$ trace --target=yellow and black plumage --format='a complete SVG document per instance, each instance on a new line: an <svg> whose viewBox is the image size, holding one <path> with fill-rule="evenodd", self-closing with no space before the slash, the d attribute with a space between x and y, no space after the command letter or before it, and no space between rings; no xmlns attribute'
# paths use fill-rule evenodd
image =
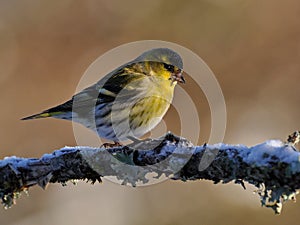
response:
<svg viewBox="0 0 300 225"><path fill-rule="evenodd" d="M181 57L175 52L167 48L157 48L145 52L132 61L116 69L107 75L95 84L74 95L69 101L34 115L22 119L24 120L51 117L61 119L72 120L82 124L98 133L99 136L116 142L125 140L131 137L140 137L155 127L160 121L167 111L173 99L174 88L177 82L185 83L182 73L183 64Z"/></svg>

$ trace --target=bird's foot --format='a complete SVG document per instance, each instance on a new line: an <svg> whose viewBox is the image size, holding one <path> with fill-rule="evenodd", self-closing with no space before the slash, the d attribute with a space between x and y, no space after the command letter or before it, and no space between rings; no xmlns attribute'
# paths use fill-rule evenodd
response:
<svg viewBox="0 0 300 225"><path fill-rule="evenodd" d="M115 143L105 143L100 146L100 148L110 148L124 146L122 144L118 142L113 142Z"/></svg>

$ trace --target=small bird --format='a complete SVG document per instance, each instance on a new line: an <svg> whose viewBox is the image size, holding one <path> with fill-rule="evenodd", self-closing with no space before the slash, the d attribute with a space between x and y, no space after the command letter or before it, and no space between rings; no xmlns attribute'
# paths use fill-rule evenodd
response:
<svg viewBox="0 0 300 225"><path fill-rule="evenodd" d="M96 132L101 137L113 141L116 145L121 141L130 140L134 140L142 136L155 127L161 120L167 111L172 101L175 86L177 82L186 83L183 74L183 63L181 57L173 50L166 48L156 48L143 53L135 59L121 66L109 73L96 83L86 88L72 97L69 101L31 116L21 119L25 120L50 117L67 120L75 121Z"/></svg>

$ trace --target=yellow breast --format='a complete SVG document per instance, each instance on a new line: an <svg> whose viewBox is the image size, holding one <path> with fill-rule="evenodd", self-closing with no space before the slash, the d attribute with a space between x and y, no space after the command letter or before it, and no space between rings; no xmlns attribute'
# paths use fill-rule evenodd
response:
<svg viewBox="0 0 300 225"><path fill-rule="evenodd" d="M146 95L134 104L130 112L129 120L130 122L130 127L135 136L139 137L143 135L155 127L161 120L169 108L173 98L174 89L176 82L171 85L171 81L162 79L155 82L151 81L151 88Z"/></svg>

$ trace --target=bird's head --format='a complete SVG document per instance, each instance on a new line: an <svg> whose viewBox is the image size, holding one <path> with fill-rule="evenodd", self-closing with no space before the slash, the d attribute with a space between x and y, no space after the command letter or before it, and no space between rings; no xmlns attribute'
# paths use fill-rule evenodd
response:
<svg viewBox="0 0 300 225"><path fill-rule="evenodd" d="M170 80L172 85L175 82L185 83L185 80L182 74L183 63L181 57L174 51L170 49L166 48L157 48L145 52L138 57L133 61L138 62L144 62L147 69L150 73L151 75L155 75L162 78L166 80Z"/></svg>

